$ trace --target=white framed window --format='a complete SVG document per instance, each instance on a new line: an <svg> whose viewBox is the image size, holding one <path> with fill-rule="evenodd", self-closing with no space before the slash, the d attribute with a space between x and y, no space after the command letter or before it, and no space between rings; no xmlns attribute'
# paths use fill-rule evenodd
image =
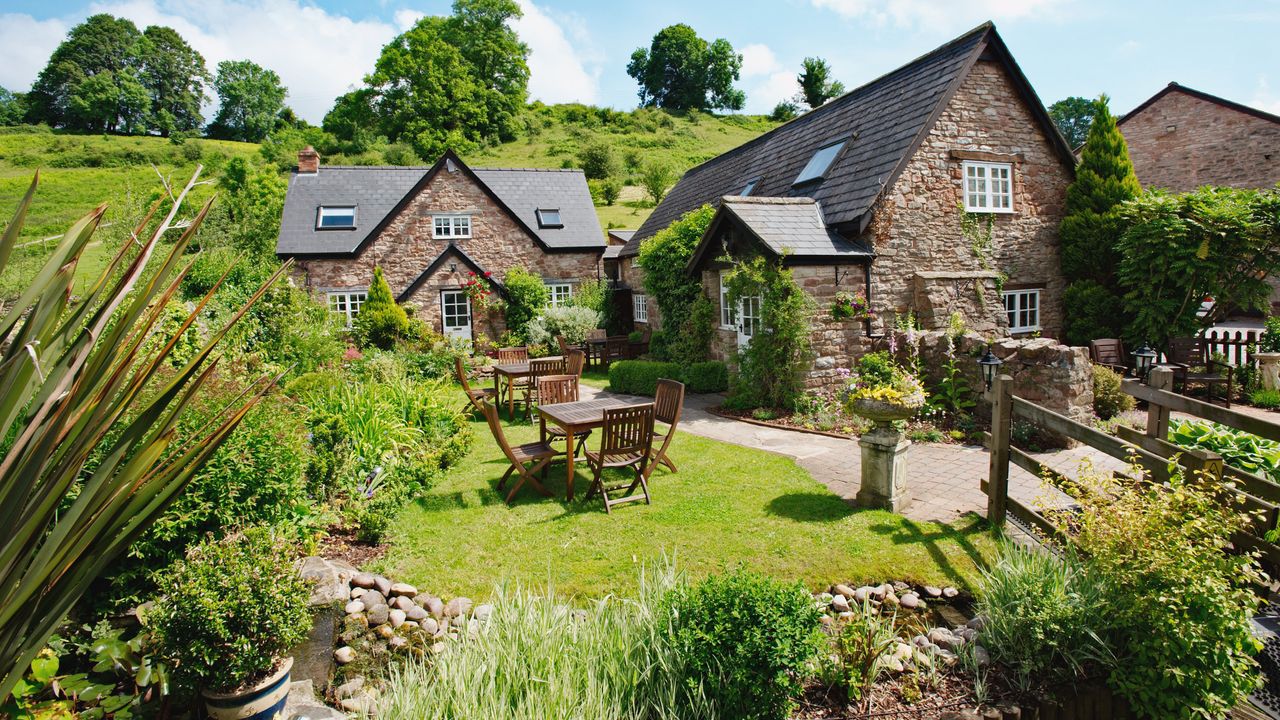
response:
<svg viewBox="0 0 1280 720"><path fill-rule="evenodd" d="M349 329L353 326L353 321L358 314L367 296L366 291L335 291L327 293L328 306L331 311L344 317L344 326Z"/></svg>
<svg viewBox="0 0 1280 720"><path fill-rule="evenodd" d="M471 224L471 217L467 215L433 215L433 237L438 239L445 238L468 238L472 237Z"/></svg>
<svg viewBox="0 0 1280 720"><path fill-rule="evenodd" d="M1040 330L1039 306L1040 289L1030 289L1028 290L1013 290L1003 292L1004 305L1011 333L1028 333Z"/></svg>
<svg viewBox="0 0 1280 720"><path fill-rule="evenodd" d="M319 206L317 210L316 229L354 229L356 218L356 206Z"/></svg>
<svg viewBox="0 0 1280 720"><path fill-rule="evenodd" d="M733 306L729 303L727 298L728 292L724 279L724 272L719 273L719 295L720 317L720 325L722 329L733 330L737 328L737 308Z"/></svg>
<svg viewBox="0 0 1280 720"><path fill-rule="evenodd" d="M647 296L642 293L633 293L633 321L640 323L648 323L647 300Z"/></svg>
<svg viewBox="0 0 1280 720"><path fill-rule="evenodd" d="M559 307L568 304L572 297L572 285L569 283L545 283L548 290L548 307Z"/></svg>
<svg viewBox="0 0 1280 720"><path fill-rule="evenodd" d="M1012 163L965 161L962 163L964 182L964 209L969 212L1000 213L1012 213Z"/></svg>

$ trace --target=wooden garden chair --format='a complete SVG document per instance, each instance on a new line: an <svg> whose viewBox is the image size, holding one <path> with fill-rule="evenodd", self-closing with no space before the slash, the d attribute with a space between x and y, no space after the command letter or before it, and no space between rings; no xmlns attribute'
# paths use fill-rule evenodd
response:
<svg viewBox="0 0 1280 720"><path fill-rule="evenodd" d="M613 362L626 359L629 348L629 342L627 336L614 336L606 339L604 349L602 361L606 366Z"/></svg>
<svg viewBox="0 0 1280 720"><path fill-rule="evenodd" d="M584 369L585 361L585 353L581 350L572 350L566 357L566 367L565 374L574 376L580 378Z"/></svg>
<svg viewBox="0 0 1280 720"><path fill-rule="evenodd" d="M647 505L651 503L646 479L653 439L654 406L651 402L646 404L604 409L600 451L595 452L588 450L585 454L589 465L593 471L593 482L587 494L588 499L598 492L604 500L606 512L611 513L611 506L643 499ZM629 485L625 483L606 484L603 479L603 471L607 468L629 468L635 472L635 479ZM611 497L610 492L622 491L618 497ZM643 493L635 492L638 487Z"/></svg>
<svg viewBox="0 0 1280 720"><path fill-rule="evenodd" d="M1233 390L1233 376L1234 368L1229 364L1214 360L1210 357L1207 346L1202 337L1190 337L1188 338L1170 338L1166 355L1174 373L1175 386L1180 383L1185 394L1187 385L1194 383L1202 384L1210 389L1217 384L1225 387L1224 404L1230 407Z"/></svg>
<svg viewBox="0 0 1280 720"><path fill-rule="evenodd" d="M579 351L583 351L584 347L580 345L572 345L568 343L562 335L557 335L556 339L561 356L568 357L572 352Z"/></svg>
<svg viewBox="0 0 1280 720"><path fill-rule="evenodd" d="M472 388L470 384L464 364L461 357L455 357L455 372L456 378L462 387L468 399L468 406L464 407L464 411L469 407L474 410L479 410L481 401L490 401L498 394L495 388Z"/></svg>
<svg viewBox="0 0 1280 720"><path fill-rule="evenodd" d="M540 402L538 393L539 387L538 382L540 378L551 375L565 375L565 358L542 358L529 360L529 376L523 387L525 393L524 397L525 413L526 418L530 417L533 403Z"/></svg>
<svg viewBox="0 0 1280 720"><path fill-rule="evenodd" d="M603 355L603 347L600 343L605 340L607 334L605 330L601 328L596 328L588 331L584 345L584 349L586 352L586 363L588 367L594 362L598 364L601 362ZM598 351L600 356L595 356Z"/></svg>
<svg viewBox="0 0 1280 720"><path fill-rule="evenodd" d="M579 377L571 372L561 375L551 375L538 378L538 396L540 405L549 405L570 402L576 402L580 399L579 392ZM547 425L545 429L545 436L548 443L566 440L566 431L557 425ZM574 434L575 455L580 455L585 448L585 442L592 433L591 429Z"/></svg>
<svg viewBox="0 0 1280 720"><path fill-rule="evenodd" d="M661 441L661 445L652 449L647 475L651 476L654 469L659 465L665 466L673 473L677 473L678 469L667 453L670 444L675 434L682 413L685 390L684 384L671 379L659 379L657 383L654 405L655 420L667 425L666 434L654 431L654 442Z"/></svg>
<svg viewBox="0 0 1280 720"><path fill-rule="evenodd" d="M497 406L481 400L480 406L495 440L510 464L497 486L499 491L503 490L508 479L514 473L519 475L504 501L509 505L518 490L527 482L540 494L550 497L551 493L542 485L537 476L554 458L565 453L561 450L557 450L544 442L527 443L513 447L508 443L498 415Z"/></svg>
<svg viewBox="0 0 1280 720"><path fill-rule="evenodd" d="M1130 369L1123 343L1120 339L1108 338L1104 339L1097 339L1090 342L1090 351L1091 361L1095 364L1107 367L1123 376L1127 375Z"/></svg>
<svg viewBox="0 0 1280 720"><path fill-rule="evenodd" d="M500 348L497 353L497 364L520 364L529 362L528 352L528 348L524 346L512 347ZM527 388L528 382L527 378L521 378L508 381L507 392L514 397L514 392L518 389L523 389ZM500 402L502 397L498 397Z"/></svg>

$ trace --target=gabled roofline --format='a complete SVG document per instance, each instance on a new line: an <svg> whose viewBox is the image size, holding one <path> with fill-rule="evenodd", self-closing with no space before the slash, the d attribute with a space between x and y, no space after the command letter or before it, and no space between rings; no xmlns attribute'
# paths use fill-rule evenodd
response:
<svg viewBox="0 0 1280 720"><path fill-rule="evenodd" d="M1175 81L1170 83L1154 95L1117 120L1117 125L1121 124L1145 110L1167 94L1177 91L1208 102L1264 120L1280 124L1280 117L1262 110L1236 102L1182 85Z"/></svg>
<svg viewBox="0 0 1280 720"><path fill-rule="evenodd" d="M716 212L686 265L685 270L687 274L695 275L708 260L706 256L711 249L712 239L725 222L730 222L746 231L753 240L772 258L782 258L783 266L839 264L861 264L871 261L874 257L873 253L853 253L833 255L799 255L779 253L754 230L732 207L732 203L725 203L722 198L717 207Z"/></svg>
<svg viewBox="0 0 1280 720"><path fill-rule="evenodd" d="M427 279L443 265L448 256L455 255L466 267L489 283L498 293L501 298L507 299L507 292L505 286L499 281L485 275L487 271L459 247L451 241L419 276L414 279L404 291L397 296L397 302L404 302L425 283Z"/></svg>

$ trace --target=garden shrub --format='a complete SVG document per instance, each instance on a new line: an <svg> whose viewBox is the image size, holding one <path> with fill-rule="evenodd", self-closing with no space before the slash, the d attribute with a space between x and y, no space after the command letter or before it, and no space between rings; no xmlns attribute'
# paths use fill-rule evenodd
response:
<svg viewBox="0 0 1280 720"><path fill-rule="evenodd" d="M695 393L707 393L722 392L728 388L729 376L728 369L725 363L720 361L707 361L689 365L682 371L682 377L688 391Z"/></svg>
<svg viewBox="0 0 1280 720"><path fill-rule="evenodd" d="M715 213L711 206L705 205L686 214L642 243L637 261L645 272L644 283L645 291L655 302L665 327L675 331L682 328L696 301L704 293L700 279L686 272L687 265ZM669 336L661 339L654 337L651 343L651 354L658 359L677 360L667 349L676 344Z"/></svg>
<svg viewBox="0 0 1280 720"><path fill-rule="evenodd" d="M1225 463L1244 471L1261 475L1280 483L1280 442L1269 440L1249 433L1206 421L1175 419L1170 422L1168 437L1169 441L1182 447L1207 450L1221 455Z"/></svg>
<svg viewBox="0 0 1280 720"><path fill-rule="evenodd" d="M1249 396L1250 403L1258 407L1269 409L1280 409L1280 389L1262 389L1261 388L1252 392Z"/></svg>
<svg viewBox="0 0 1280 720"><path fill-rule="evenodd" d="M275 669L278 661L307 636L312 623L308 605L310 589L294 568L295 552L293 546L266 529L257 528L217 541L209 541L198 546L161 578L161 597L150 617L165 656L169 659L175 677L191 686L223 692L262 679Z"/></svg>
<svg viewBox="0 0 1280 720"><path fill-rule="evenodd" d="M1253 589L1264 581L1252 557L1228 552L1231 537L1243 528L1246 518L1226 490L1186 479L1175 473L1168 483L1133 484L1082 471L1081 489L1076 493L1081 509L1057 519L1074 530L1074 538L1086 560L1085 570L1105 585L1105 616L1116 661L1111 668L1108 684L1143 717L1162 718L1223 717L1255 688L1261 677L1253 657L1262 646L1252 633L1251 620L1260 602Z"/></svg>
<svg viewBox="0 0 1280 720"><path fill-rule="evenodd" d="M1024 691L1042 689L1059 683L1080 680L1099 665L1105 666L1111 659L1107 644L1106 587L1086 569L1073 553L1061 558L1050 553L1028 551L1010 542L1004 542L992 567L983 570L977 593L978 599L977 613L984 619L981 643L991 651L993 658L1012 670L1017 685Z"/></svg>
<svg viewBox="0 0 1280 720"><path fill-rule="evenodd" d="M235 347L244 354L262 360L267 366L264 371L294 376L310 372L322 367L338 365L347 347L341 318L311 297L306 291L282 279L266 292L233 330L231 340Z"/></svg>
<svg viewBox="0 0 1280 720"><path fill-rule="evenodd" d="M588 307L570 305L566 306L544 308L526 327L526 339L529 344L543 345L549 348L557 348L556 336L562 335L568 344L580 344L584 342L590 330L597 328L600 323L600 313Z"/></svg>
<svg viewBox="0 0 1280 720"><path fill-rule="evenodd" d="M375 267L374 274L366 299L353 323L354 335L360 348L373 347L388 349L393 348L397 341L405 337L409 328L408 316L405 310L397 304L380 267Z"/></svg>
<svg viewBox="0 0 1280 720"><path fill-rule="evenodd" d="M791 271L779 262L770 263L760 255L735 266L725 277L727 303L736 303L740 298L754 296L761 297L759 327L744 350L739 353L738 370L730 385L729 404L740 409L767 407L791 409L803 390L802 374L811 361L811 320L815 307L813 299L796 284Z"/></svg>
<svg viewBox="0 0 1280 720"><path fill-rule="evenodd" d="M1101 365L1093 365L1092 369L1093 377L1093 410L1099 419L1108 420L1135 408L1135 398L1122 390L1122 377L1112 369Z"/></svg>
<svg viewBox="0 0 1280 720"><path fill-rule="evenodd" d="M640 360L625 360L612 363L609 367L609 389L613 392L629 394L651 396L655 395L658 379L679 379L682 375L680 366L675 363Z"/></svg>
<svg viewBox="0 0 1280 720"><path fill-rule="evenodd" d="M700 294L693 303L680 327L680 332L674 339L670 349L671 359L686 365L702 362L708 359L716 330L717 310L716 305L703 294Z"/></svg>
<svg viewBox="0 0 1280 720"><path fill-rule="evenodd" d="M506 291L505 320L508 331L523 341L527 326L547 304L549 300L549 291L540 277L519 266L514 266L505 273L503 283Z"/></svg>
<svg viewBox="0 0 1280 720"><path fill-rule="evenodd" d="M589 280L581 282L574 290L574 294L570 300L569 305L591 309L598 313L604 313L609 304L612 292L607 281L603 280Z"/></svg>
<svg viewBox="0 0 1280 720"><path fill-rule="evenodd" d="M789 584L756 573L740 570L727 574L709 577L696 585L677 588L668 596L676 643L690 677L702 680L709 700L717 705L721 716L736 718L785 719L793 707L807 665L816 655L823 639L818 624L820 612L802 583Z"/></svg>
<svg viewBox="0 0 1280 720"><path fill-rule="evenodd" d="M1269 316L1264 321L1264 330L1257 345L1257 352L1275 353L1280 352L1280 316Z"/></svg>

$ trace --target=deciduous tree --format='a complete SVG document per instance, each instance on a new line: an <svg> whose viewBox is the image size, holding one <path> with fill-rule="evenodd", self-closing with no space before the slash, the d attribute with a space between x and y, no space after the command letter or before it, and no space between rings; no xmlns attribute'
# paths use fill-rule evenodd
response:
<svg viewBox="0 0 1280 720"><path fill-rule="evenodd" d="M134 126L149 110L146 94L139 95L137 76L141 68L138 45L142 35L130 20L97 13L71 29L67 37L55 50L27 94L27 118L30 122L90 131L115 131Z"/></svg>
<svg viewBox="0 0 1280 720"><path fill-rule="evenodd" d="M719 39L709 43L686 24L677 24L662 29L654 37L649 48L638 48L633 53L626 72L640 84L640 104L678 110L741 109L745 102L745 94L732 86L739 78L742 58L727 40Z"/></svg>
<svg viewBox="0 0 1280 720"><path fill-rule="evenodd" d="M201 106L207 98L205 88L210 79L203 56L195 50L173 29L161 26L149 26L143 33L138 45L141 69L139 80L150 96L150 128L166 137L174 131L190 131L203 125Z"/></svg>
<svg viewBox="0 0 1280 720"><path fill-rule="evenodd" d="M816 57L806 57L802 62L802 72L796 77L801 89L801 96L805 102L811 109L819 107L831 99L844 93L845 89L842 83L832 79L830 67L824 59Z"/></svg>
<svg viewBox="0 0 1280 720"><path fill-rule="evenodd" d="M1048 109L1049 115L1072 147L1077 147L1085 142L1097 110L1097 101L1077 96L1073 96L1053 103Z"/></svg>
<svg viewBox="0 0 1280 720"><path fill-rule="evenodd" d="M214 84L219 100L218 112L208 129L209 136L247 142L260 142L275 127L278 114L283 110L287 91L276 73L247 60L220 62Z"/></svg>
<svg viewBox="0 0 1280 720"><path fill-rule="evenodd" d="M641 183L651 198L655 206L662 201L667 191L674 181L675 176L670 166L659 161L651 161L644 166L640 177Z"/></svg>

